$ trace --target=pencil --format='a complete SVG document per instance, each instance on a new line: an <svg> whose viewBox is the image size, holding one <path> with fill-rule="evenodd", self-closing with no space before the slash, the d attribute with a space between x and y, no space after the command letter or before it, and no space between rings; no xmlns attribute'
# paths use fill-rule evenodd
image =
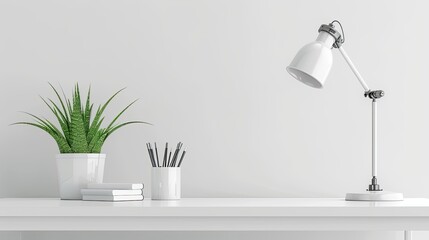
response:
<svg viewBox="0 0 429 240"><path fill-rule="evenodd" d="M156 163L153 149L151 147L150 150L153 162L153 167L156 167Z"/></svg>
<svg viewBox="0 0 429 240"><path fill-rule="evenodd" d="M171 155L172 153L170 148L170 150L168 161L167 166L167 168L170 164Z"/></svg>
<svg viewBox="0 0 429 240"><path fill-rule="evenodd" d="M157 167L160 167L158 153L156 142L154 143L155 147L155 150L157 163Z"/></svg>
<svg viewBox="0 0 429 240"><path fill-rule="evenodd" d="M176 147L176 149L173 155L172 162L171 160L170 167L174 167L175 165L175 164L177 157L179 149L180 143L181 142L179 142Z"/></svg>
<svg viewBox="0 0 429 240"><path fill-rule="evenodd" d="M152 155L150 149L149 143L146 144L148 151L149 155L152 166L153 168L154 166L154 160L153 162Z"/></svg>
<svg viewBox="0 0 429 240"><path fill-rule="evenodd" d="M174 160L174 168L176 165L176 163L179 156L180 151L183 145L183 143L181 142L179 142L179 148L178 153L175 159Z"/></svg>
<svg viewBox="0 0 429 240"><path fill-rule="evenodd" d="M166 142L166 144L164 154L163 165L161 166L166 167L167 160L168 146L168 142Z"/></svg>
<svg viewBox="0 0 429 240"><path fill-rule="evenodd" d="M184 158L185 154L186 154L186 150L185 149L182 153L180 160L178 164L178 167L180 167Z"/></svg>
<svg viewBox="0 0 429 240"><path fill-rule="evenodd" d="M149 147L152 158L154 168L155 166L156 168L156 164L154 152L150 143L149 142Z"/></svg>

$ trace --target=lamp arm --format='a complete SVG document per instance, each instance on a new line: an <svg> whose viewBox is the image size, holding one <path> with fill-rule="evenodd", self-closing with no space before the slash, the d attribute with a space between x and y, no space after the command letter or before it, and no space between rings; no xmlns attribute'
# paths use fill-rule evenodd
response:
<svg viewBox="0 0 429 240"><path fill-rule="evenodd" d="M346 52L342 46L339 46L338 48L343 57L355 75L364 89L366 94L368 92L370 91L370 90L368 86L356 68Z"/></svg>
<svg viewBox="0 0 429 240"><path fill-rule="evenodd" d="M347 63L361 84L365 91L365 97L369 97L372 101L372 176L371 183L368 188L368 191L382 191L382 190L377 182L377 167L378 163L377 152L377 103L376 99L378 99L384 96L384 91L380 90L371 91L366 83L356 68L346 52L342 46L339 43L337 47Z"/></svg>

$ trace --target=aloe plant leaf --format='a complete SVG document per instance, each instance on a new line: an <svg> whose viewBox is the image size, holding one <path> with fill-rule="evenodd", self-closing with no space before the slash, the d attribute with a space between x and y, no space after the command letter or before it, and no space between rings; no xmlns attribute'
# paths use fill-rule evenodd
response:
<svg viewBox="0 0 429 240"><path fill-rule="evenodd" d="M48 83L51 87L55 93L58 99L59 100L62 107L64 111L64 112L68 119L66 120L70 121L69 114L71 113L67 114L67 110L61 97L56 89L52 84L48 82ZM63 97L66 99L68 99L65 96Z"/></svg>
<svg viewBox="0 0 429 240"><path fill-rule="evenodd" d="M97 124L97 125L90 129L90 130L87 135L87 143L92 142L93 139L96 134L100 129L102 122L103 124L104 118L103 116L98 123Z"/></svg>
<svg viewBox="0 0 429 240"><path fill-rule="evenodd" d="M43 130L51 135L51 131L45 126L39 123L25 122L17 122L10 125L29 125L34 126Z"/></svg>
<svg viewBox="0 0 429 240"><path fill-rule="evenodd" d="M69 116L71 122L71 114L73 110L72 106L69 99L67 99L67 107L69 110Z"/></svg>
<svg viewBox="0 0 429 240"><path fill-rule="evenodd" d="M93 107L93 104L91 104L85 116L85 118L86 126L85 124L86 130L85 128L86 132L87 137L88 136L90 124L91 124L91 120Z"/></svg>
<svg viewBox="0 0 429 240"><path fill-rule="evenodd" d="M130 107L136 102L139 100L137 99L135 100L125 107L112 121L108 126L107 129L111 128L113 125L122 114Z"/></svg>
<svg viewBox="0 0 429 240"><path fill-rule="evenodd" d="M76 85L75 90L73 96L73 110L71 115L70 134L70 145L74 153L84 153L88 152L88 147L82 114L82 111L79 90L78 85Z"/></svg>
<svg viewBox="0 0 429 240"><path fill-rule="evenodd" d="M145 124L152 125L151 123L140 121L130 121L128 122L122 123L114 126L106 130L107 134L107 137L111 135L112 133L121 128L127 125L134 124Z"/></svg>
<svg viewBox="0 0 429 240"><path fill-rule="evenodd" d="M61 112L55 104L49 99L52 103L54 106L55 107L50 106L48 102L42 97L40 95L40 97L43 101L53 113L57 118L58 122L59 122L64 133L68 132L67 120L65 118L62 114ZM35 117L36 116L28 113L25 113L30 115L33 117Z"/></svg>
<svg viewBox="0 0 429 240"><path fill-rule="evenodd" d="M115 97L116 96L126 88L122 88L110 97L104 105L100 106L99 107L90 126L88 136L94 136L96 131L98 130L97 127L97 126L104 111L108 105ZM91 137L87 139L89 143L90 142L93 141Z"/></svg>
<svg viewBox="0 0 429 240"><path fill-rule="evenodd" d="M58 136L57 134L47 127L41 124L34 123L28 122L18 122L11 125L28 125L36 127L41 129L46 132L53 137L57 144L61 153L71 153L72 151L66 140L62 136Z"/></svg>
<svg viewBox="0 0 429 240"><path fill-rule="evenodd" d="M63 112L57 105L54 101L49 98L48 99L50 103L51 103L53 107L51 108L54 108L59 114L64 122L68 124L69 122L68 123L67 113L63 113ZM43 98L42 99L46 102Z"/></svg>
<svg viewBox="0 0 429 240"><path fill-rule="evenodd" d="M57 134L44 124L39 122L40 123L24 122L18 122L11 125L29 125L34 126L43 130L46 132L54 138L56 138Z"/></svg>
<svg viewBox="0 0 429 240"><path fill-rule="evenodd" d="M94 149L101 138L103 138L103 135L105 135L105 129L103 128L98 131L97 131L95 135L92 139L88 146L88 150L89 148L91 152L94 152ZM101 151L101 148L100 149Z"/></svg>
<svg viewBox="0 0 429 240"><path fill-rule="evenodd" d="M68 118L71 119L71 115L72 109L70 102L70 101L66 96L64 90L60 84L60 88L62 92L62 94L64 98L65 104L68 110Z"/></svg>
<svg viewBox="0 0 429 240"><path fill-rule="evenodd" d="M45 120L40 118L33 114L27 112L23 112L23 113L28 115L32 117L38 121L53 132L58 135L62 135L60 131L55 127L56 126L52 124L52 123L45 119Z"/></svg>
<svg viewBox="0 0 429 240"><path fill-rule="evenodd" d="M104 143L107 137L107 133L104 131L102 131L102 133L95 143L94 147L90 150L94 153L100 153L103 145L104 145Z"/></svg>
<svg viewBox="0 0 429 240"><path fill-rule="evenodd" d="M67 120L63 121L58 115L57 110L54 109L54 113L57 117L59 123L64 136L66 140L69 139L69 124L65 121Z"/></svg>
<svg viewBox="0 0 429 240"><path fill-rule="evenodd" d="M88 90L87 97L85 107L83 114L84 124L86 134L88 134L89 130L91 116L92 108L93 105L90 102L91 87L90 86Z"/></svg>
<svg viewBox="0 0 429 240"><path fill-rule="evenodd" d="M46 119L44 119L43 122L46 126L52 130L56 135L60 137L65 138L62 132L53 124L48 120Z"/></svg>
<svg viewBox="0 0 429 240"><path fill-rule="evenodd" d="M49 100L53 106L53 107L49 105L49 104L42 96L41 98L46 105L47 105L57 118L58 121L60 125L66 139L68 139L69 131L69 123L67 119L56 104L50 99Z"/></svg>

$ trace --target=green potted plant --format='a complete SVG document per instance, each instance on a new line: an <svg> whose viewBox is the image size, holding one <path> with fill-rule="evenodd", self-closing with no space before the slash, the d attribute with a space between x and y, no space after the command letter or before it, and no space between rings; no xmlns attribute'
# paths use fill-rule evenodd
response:
<svg viewBox="0 0 429 240"><path fill-rule="evenodd" d="M81 199L80 189L85 188L88 183L101 183L103 179L106 154L101 153L102 147L106 140L113 133L126 125L140 123L149 124L141 121L132 121L121 123L116 123L119 118L129 107L133 105L136 101L132 102L128 105L120 112L116 116L107 126L101 127L104 120L103 113L108 105L123 89L119 90L108 99L104 104L99 106L93 115L93 108L94 104L91 101L91 90L89 87L84 105L81 99L79 87L77 83L72 94L72 99L68 99L62 91L62 98L56 88L51 83L50 85L58 99L57 103L50 99L41 98L55 116L59 126L54 125L51 121L37 116L30 113L26 113L34 119L34 122L18 122L13 125L28 125L36 127L48 133L57 143L60 153L56 157L60 195L61 199Z"/></svg>

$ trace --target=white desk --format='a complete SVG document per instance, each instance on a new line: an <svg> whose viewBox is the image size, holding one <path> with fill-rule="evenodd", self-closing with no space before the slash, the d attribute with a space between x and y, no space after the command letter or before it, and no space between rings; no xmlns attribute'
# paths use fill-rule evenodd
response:
<svg viewBox="0 0 429 240"><path fill-rule="evenodd" d="M263 231L345 231L352 230L405 231L405 239L411 239L411 230L429 230L429 199L407 199L402 202L347 202L342 199L328 199L308 198L304 199L260 198L206 198L183 199L179 201L157 201L145 200L141 202L113 202L63 201L56 199L20 198L14 199L0 199L0 231L84 231L89 230L106 231L148 231Z"/></svg>

